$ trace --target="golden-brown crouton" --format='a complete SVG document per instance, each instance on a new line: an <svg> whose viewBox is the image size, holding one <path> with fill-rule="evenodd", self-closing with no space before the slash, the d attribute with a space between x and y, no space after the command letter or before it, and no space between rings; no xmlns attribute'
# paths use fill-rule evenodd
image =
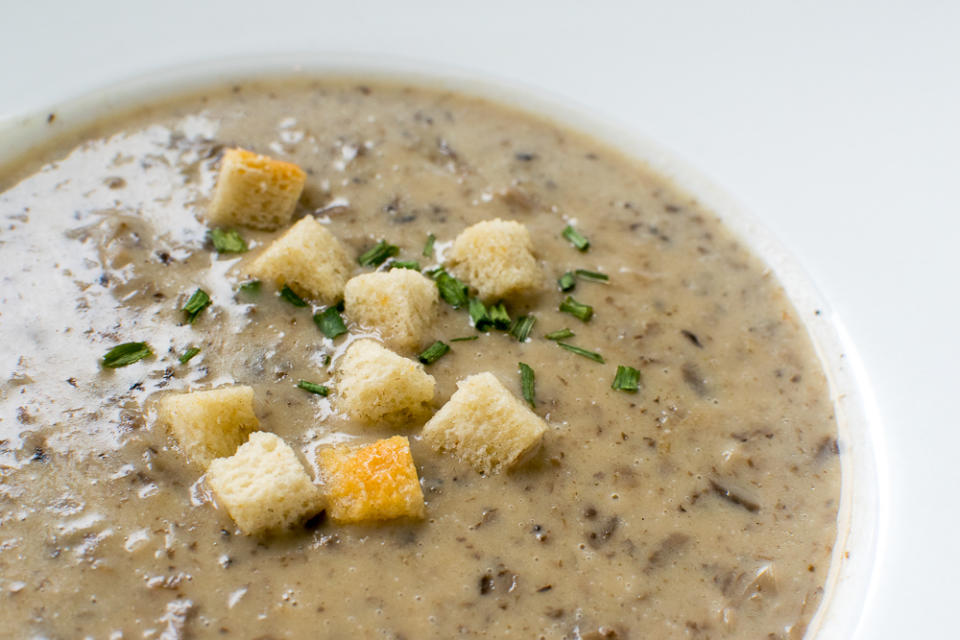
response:
<svg viewBox="0 0 960 640"><path fill-rule="evenodd" d="M492 373L484 372L466 378L458 383L458 389L447 402L424 426L421 437L436 451L450 451L482 473L498 472L517 463L538 447L547 428L546 423L506 389Z"/></svg>
<svg viewBox="0 0 960 640"><path fill-rule="evenodd" d="M419 347L427 330L433 322L437 314L439 296L436 284L428 278L411 269L394 269L389 271L369 273L357 276L348 281L344 290L345 314L364 329L376 331L387 345L394 349L412 351Z"/></svg>
<svg viewBox="0 0 960 640"><path fill-rule="evenodd" d="M297 165L277 160L242 149L235 148L224 151L215 191L205 216L211 223L225 225L236 224L258 229L276 229L288 223L293 213L304 186L306 175Z"/></svg>
<svg viewBox="0 0 960 640"><path fill-rule="evenodd" d="M248 267L249 275L273 281L278 287L287 285L299 295L326 304L332 304L339 301L352 268L349 258L338 240L322 225L311 216L306 216L295 224L280 237L272 242Z"/></svg>
<svg viewBox="0 0 960 640"><path fill-rule="evenodd" d="M336 377L336 405L338 409L354 419L369 423L385 422L396 425L407 425L413 422L421 422L429 412L434 395L435 379L425 371L420 363L400 356L369 339L362 339L351 344L338 366Z"/></svg>
<svg viewBox="0 0 960 640"><path fill-rule="evenodd" d="M244 534L253 535L286 529L318 513L323 507L322 494L313 483L293 449L274 433L254 432L246 443L239 447L233 457L214 459L207 472L206 481L215 494L219 504L224 507Z"/></svg>
<svg viewBox="0 0 960 640"><path fill-rule="evenodd" d="M457 236L447 257L447 264L453 273L477 290L480 298L486 301L495 301L502 298L507 298L534 290L541 286L543 278L533 254L533 247L529 232L524 225L514 221L505 221L498 218L481 222L468 227Z"/></svg>
<svg viewBox="0 0 960 640"><path fill-rule="evenodd" d="M342 445L321 449L318 453L318 462L328 502L328 515L335 521L347 523L408 517L421 518L425 513L423 496L407 437L395 436L360 448Z"/></svg>
<svg viewBox="0 0 960 640"><path fill-rule="evenodd" d="M247 438L250 433L260 426L253 409L253 391L252 387L239 385L210 390L166 395L159 401L158 414L159 421L167 426L181 445L190 461L205 469L213 459L231 455Z"/></svg>

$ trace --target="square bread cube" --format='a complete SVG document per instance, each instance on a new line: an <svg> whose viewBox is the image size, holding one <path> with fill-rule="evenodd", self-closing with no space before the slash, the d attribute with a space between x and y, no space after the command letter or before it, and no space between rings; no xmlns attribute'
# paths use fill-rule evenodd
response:
<svg viewBox="0 0 960 640"><path fill-rule="evenodd" d="M159 421L167 425L180 444L191 462L206 468L213 459L232 455L247 438L250 433L260 426L253 409L254 390L249 386L237 385L210 390L166 395L159 402L158 415Z"/></svg>
<svg viewBox="0 0 960 640"><path fill-rule="evenodd" d="M320 472L325 484L325 494L328 501L328 515L336 522L349 523L405 517L422 518L425 514L423 496L407 437L395 436L360 448L342 445L322 449L317 453Z"/></svg>
<svg viewBox="0 0 960 640"><path fill-rule="evenodd" d="M377 332L383 341L393 349L411 351L418 349L437 314L439 297L436 283L418 272L410 269L393 269L389 271L363 274L350 279L346 284L344 291L345 314L364 329Z"/></svg>
<svg viewBox="0 0 960 640"><path fill-rule="evenodd" d="M293 449L274 433L256 432L231 457L215 459L210 465L205 480L215 494L219 504L224 507L242 531L249 536L290 528L318 513L323 507L322 494L312 481Z"/></svg>
<svg viewBox="0 0 960 640"><path fill-rule="evenodd" d="M322 225L311 216L305 216L266 248L248 267L248 273L255 277L272 281L279 287L287 285L299 295L326 304L335 304L342 297L345 285L352 270L352 265L339 241Z"/></svg>
<svg viewBox="0 0 960 640"><path fill-rule="evenodd" d="M236 224L258 229L276 229L289 222L305 184L306 174L297 165L277 160L235 147L224 152L214 194L206 213L206 219L214 224L227 225Z"/></svg>
<svg viewBox="0 0 960 640"><path fill-rule="evenodd" d="M517 222L494 219L480 222L469 227L457 236L447 256L447 265L455 275L477 290L480 298L491 303L534 290L542 285L543 278L533 254L533 247L529 232L524 225Z"/></svg>
<svg viewBox="0 0 960 640"><path fill-rule="evenodd" d="M547 428L546 423L504 387L492 373L485 372L470 376L459 382L457 390L448 401L425 425L422 432L423 439L436 451L453 453L482 473L498 472L517 464L538 447Z"/></svg>
<svg viewBox="0 0 960 640"><path fill-rule="evenodd" d="M435 378L426 372L420 363L398 355L370 339L362 339L351 344L339 364L337 369L335 402L337 409L354 419L369 423L384 422L393 425L407 425L413 422L421 422L431 410L435 387Z"/></svg>

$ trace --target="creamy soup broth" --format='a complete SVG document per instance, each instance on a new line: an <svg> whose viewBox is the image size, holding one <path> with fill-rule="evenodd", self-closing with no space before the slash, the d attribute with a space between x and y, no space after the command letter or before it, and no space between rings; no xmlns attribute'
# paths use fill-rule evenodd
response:
<svg viewBox="0 0 960 640"><path fill-rule="evenodd" d="M111 119L11 165L0 178L0 299L0 597L5 637L74 638L520 637L524 638L801 638L821 602L835 539L840 480L836 423L826 381L801 319L815 309L794 309L772 274L710 211L646 168L599 141L532 115L456 93L373 83L328 80L249 83L210 91ZM433 267L456 235L473 222L499 217L527 225L545 278L542 292L507 302L512 317L532 312L538 323L525 344L502 332L476 333L464 312L445 304L422 347L443 339L453 350L426 369L437 378L437 408L468 374L490 370L519 397L518 361L535 369L537 412L551 426L535 456L510 472L483 476L452 456L431 451L418 437L421 424L382 428L357 425L335 411L333 401L295 388L299 379L331 384L339 356L360 331L330 341L317 330L309 311L290 306L268 282L255 297L236 292L247 263L279 233L240 229L251 251L217 255L205 238L203 214L225 146L240 146L299 164L309 174L296 216L314 214L356 256L382 238L402 248L398 257ZM161 393L210 388L231 383L252 385L261 428L283 437L315 474L315 451L333 443L409 435L426 502L426 519L345 526L317 516L289 534L247 538L237 528L154 413ZM588 324L559 311L558 276L576 268L609 273L608 284L580 279L571 295L595 309ZM102 370L99 359L111 346L146 340L156 356L121 369ZM603 365L562 349L543 335L568 327L576 334L567 341L603 355ZM610 389L618 363L639 368L643 379L637 394ZM192 325L184 322L182 306L198 286L214 301ZM559 233L570 221L591 241L580 253ZM430 232L437 238L433 256L420 255ZM185 365L177 359L191 345L202 351Z"/></svg>

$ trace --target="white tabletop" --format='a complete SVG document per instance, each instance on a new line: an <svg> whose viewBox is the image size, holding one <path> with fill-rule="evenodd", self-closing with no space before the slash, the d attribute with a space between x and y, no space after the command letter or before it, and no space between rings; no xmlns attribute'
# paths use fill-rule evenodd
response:
<svg viewBox="0 0 960 640"><path fill-rule="evenodd" d="M13 115L152 68L239 53L316 51L401 56L442 62L546 89L621 120L676 152L734 195L798 257L843 320L861 356L878 399L889 457L890 519L875 584L858 638L951 637L957 589L953 575L960 567L953 488L960 486L960 421L947 406L960 381L960 307L955 279L960 277L960 151L960 3L943 1L786 3L763 0L744 2L533 2L490 0L480 3L353 0L349 3L170 0L156 4L102 0L70 3L36 1L5 4L0 22L0 57L6 66L0 86L0 115Z"/></svg>

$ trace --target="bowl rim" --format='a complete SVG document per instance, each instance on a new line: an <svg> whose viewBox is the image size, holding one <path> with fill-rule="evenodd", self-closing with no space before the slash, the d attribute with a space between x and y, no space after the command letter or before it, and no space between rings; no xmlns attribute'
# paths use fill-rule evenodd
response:
<svg viewBox="0 0 960 640"><path fill-rule="evenodd" d="M857 638L876 588L877 565L883 560L889 522L889 472L880 412L862 361L845 326L795 256L742 204L677 154L606 112L535 85L432 61L369 55L306 52L262 56L242 55L207 59L153 69L63 100L51 105L0 121L0 171L26 152L97 123L110 113L120 114L164 100L235 82L291 78L352 78L362 81L407 84L461 93L503 104L591 136L648 166L720 217L729 230L772 270L805 326L826 375L837 418L841 456L841 497L838 516L838 532L821 602L804 635L809 640Z"/></svg>

